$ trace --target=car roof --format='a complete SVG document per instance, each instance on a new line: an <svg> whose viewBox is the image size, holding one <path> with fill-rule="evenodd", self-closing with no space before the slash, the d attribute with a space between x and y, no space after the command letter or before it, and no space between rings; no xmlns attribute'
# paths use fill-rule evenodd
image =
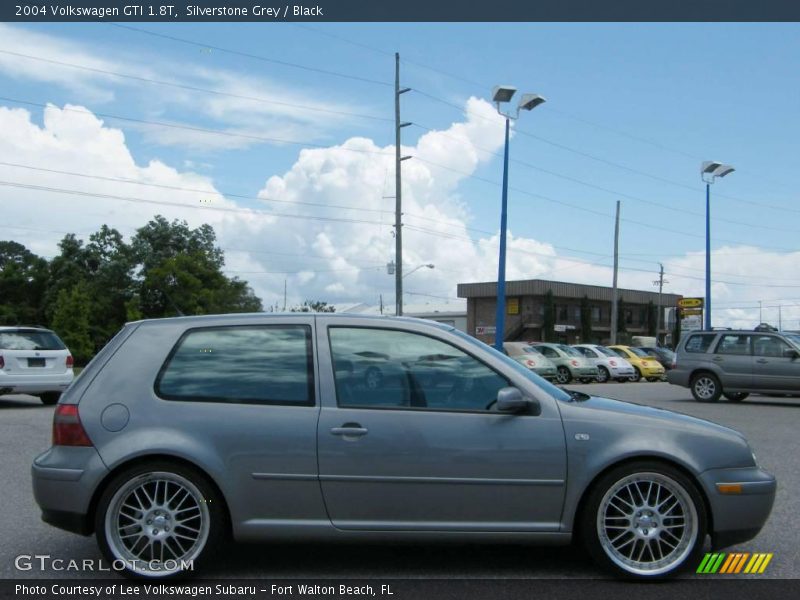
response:
<svg viewBox="0 0 800 600"><path fill-rule="evenodd" d="M0 325L0 331L38 331L54 333L49 329L40 326L18 325L6 326Z"/></svg>
<svg viewBox="0 0 800 600"><path fill-rule="evenodd" d="M157 318L129 322L125 325L149 325L185 323L194 323L201 324L211 321L216 322L228 320L258 320L308 316L347 320L354 320L379 323L396 322L401 322L413 324L421 324L447 331L455 330L454 326L432 320L419 318L402 316L351 314L347 313L293 312L283 312L279 313L234 313Z"/></svg>

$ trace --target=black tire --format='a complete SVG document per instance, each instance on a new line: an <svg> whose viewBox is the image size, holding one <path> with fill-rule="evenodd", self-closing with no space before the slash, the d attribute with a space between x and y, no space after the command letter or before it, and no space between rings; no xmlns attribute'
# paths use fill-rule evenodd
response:
<svg viewBox="0 0 800 600"><path fill-rule="evenodd" d="M630 376L629 380L633 382L639 382L642 378L642 374L639 368L635 366L634 367L634 375Z"/></svg>
<svg viewBox="0 0 800 600"><path fill-rule="evenodd" d="M563 366L559 366L557 369L557 375L556 379L558 383L563 385L568 384L572 381L573 377L571 371L567 367Z"/></svg>
<svg viewBox="0 0 800 600"><path fill-rule="evenodd" d="M603 366L598 366L598 375L596 379L597 383L607 383L610 379L610 374L608 370Z"/></svg>
<svg viewBox="0 0 800 600"><path fill-rule="evenodd" d="M658 377L649 377L645 379L651 383L660 381L660 378Z"/></svg>
<svg viewBox="0 0 800 600"><path fill-rule="evenodd" d="M94 517L95 533L100 550L110 565L127 577L137 579L161 580L183 576L200 571L226 542L230 531L228 515L222 498L204 474L192 467L163 460L159 460L134 466L120 473L111 480L102 493ZM188 526L179 523L190 523L197 532L197 538L182 557L193 565L190 569L178 568L173 569L168 560L152 558L159 544L162 550L167 547L171 551L180 546L174 546L178 529L185 526L183 533L191 535ZM155 486L155 493L152 487L148 487L156 502L146 511L126 507L137 519L121 514L122 505L140 485ZM141 541L147 542L142 549L152 546L151 555L142 550L142 558L134 562L133 555L118 547L128 543L114 538L113 527L129 531L125 537L141 532L132 546L135 550ZM161 534L163 542L153 540L144 529L162 527ZM175 494L178 499L167 502L167 493L171 495L183 484L188 497ZM171 480L161 484L162 503L158 506L159 494L158 481ZM172 518L162 516L171 505L174 514ZM174 530L171 535L165 535L170 529L171 524ZM164 563L161 569L155 563L160 561ZM116 519L109 511L119 514ZM154 513L156 522L149 519ZM173 560L179 568L180 560ZM179 521L177 513L182 513ZM183 539L182 544L190 544Z"/></svg>
<svg viewBox="0 0 800 600"><path fill-rule="evenodd" d="M591 378L581 378L580 381L581 383L586 384L593 383L595 380Z"/></svg>
<svg viewBox="0 0 800 600"><path fill-rule="evenodd" d="M46 392L48 393L43 393L39 395L41 402L45 405L55 405L59 401L61 394L60 392Z"/></svg>
<svg viewBox="0 0 800 600"><path fill-rule="evenodd" d="M723 392L723 396L730 402L740 402L746 399L749 395L749 393L743 392L731 392L729 393Z"/></svg>
<svg viewBox="0 0 800 600"><path fill-rule="evenodd" d="M693 376L691 382L690 387L692 394L696 401L701 402L717 402L722 394L722 387L718 379L713 373L707 372L702 372Z"/></svg>
<svg viewBox="0 0 800 600"><path fill-rule="evenodd" d="M642 460L614 468L599 479L589 492L580 518L579 527L587 550L596 563L618 577L630 579L656 579L673 577L685 568L696 566L702 553L707 531L708 520L704 502L695 482L672 466L656 461ZM610 502L617 493L621 494L618 505L631 512L630 518L626 523L623 512ZM662 514L659 510L669 498L670 493L678 503ZM629 489L631 494L629 498L633 503L643 505L625 507L624 497ZM685 527L664 528L663 523L668 519L671 524L683 522ZM669 561L660 567L652 565L657 561L656 553L661 553L661 560ZM639 480L638 497L632 487ZM645 487L650 482L656 482L654 497L653 486ZM651 548L649 559L643 549ZM624 557L628 551L637 558ZM617 534L620 527L628 530ZM627 539L633 539L632 546ZM671 550L669 544L675 544Z"/></svg>
<svg viewBox="0 0 800 600"><path fill-rule="evenodd" d="M631 380L630 379L629 377L621 377L616 379L616 381L620 383L625 383Z"/></svg>

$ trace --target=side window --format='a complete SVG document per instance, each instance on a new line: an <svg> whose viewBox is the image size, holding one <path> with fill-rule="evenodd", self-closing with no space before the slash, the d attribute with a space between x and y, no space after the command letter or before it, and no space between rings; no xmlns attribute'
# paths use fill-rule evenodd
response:
<svg viewBox="0 0 800 600"><path fill-rule="evenodd" d="M771 336L756 336L753 341L754 345L754 355L762 357L784 357L784 350L789 350L790 346L778 338Z"/></svg>
<svg viewBox="0 0 800 600"><path fill-rule="evenodd" d="M579 349L583 354L585 356L589 358L597 358L598 356L596 352L595 353L592 349L586 348L579 348Z"/></svg>
<svg viewBox="0 0 800 600"><path fill-rule="evenodd" d="M722 336L717 346L716 351L717 354L735 355L750 355L750 340L752 336L748 335L734 334L731 334Z"/></svg>
<svg viewBox="0 0 800 600"><path fill-rule="evenodd" d="M707 335L692 335L687 341L685 345L685 351L689 353L706 353L708 350L715 336L706 334Z"/></svg>
<svg viewBox="0 0 800 600"><path fill-rule="evenodd" d="M558 353L553 349L547 346L536 346L537 350L546 357L551 358L558 358Z"/></svg>
<svg viewBox="0 0 800 600"><path fill-rule="evenodd" d="M629 356L623 350L615 348L610 348L610 350L622 358L629 358Z"/></svg>
<svg viewBox="0 0 800 600"><path fill-rule="evenodd" d="M155 385L156 394L165 399L172 400L290 405L302 405L309 406L314 404L314 384L310 326L281 325L277 326L241 326L212 328L191 330L181 338L160 372Z"/></svg>
<svg viewBox="0 0 800 600"><path fill-rule="evenodd" d="M416 333L384 329L329 327L329 334L336 388L337 402L340 407L369 408L411 408L416 409L482 411L495 399L499 390L510 385L506 379L476 359L447 343Z"/></svg>

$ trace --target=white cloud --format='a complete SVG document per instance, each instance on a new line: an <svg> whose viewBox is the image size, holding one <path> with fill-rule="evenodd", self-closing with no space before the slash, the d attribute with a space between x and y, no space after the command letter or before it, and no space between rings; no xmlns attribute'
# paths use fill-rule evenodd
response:
<svg viewBox="0 0 800 600"><path fill-rule="evenodd" d="M329 148L301 151L294 165L284 174L268 176L260 193L265 213L197 210L199 204L234 210L238 205L218 192L211 177L172 167L159 160L138 163L129 151L123 131L109 126L81 106L47 107L40 127L27 110L0 107L0 162L23 164L57 171L92 174L111 179L97 179L0 165L0 181L33 186L79 190L99 197L0 186L0 203L6 216L0 224L2 239L16 239L41 255L52 256L63 232L74 232L85 238L105 222L129 235L157 213L187 220L192 227L209 222L217 232L220 245L226 249L226 268L251 283L266 306L282 300L285 281L290 305L306 299L377 304L379 293L391 307L394 283L384 265L394 257L393 218L393 167L393 147L377 147L372 140L356 137ZM496 280L498 235L470 239L470 210L457 195L462 176L432 167L419 159L404 162L404 257L406 273L421 264L434 263L435 269L419 268L404 281L407 292L453 298L457 282ZM752 327L758 319L758 299L764 300L764 319L777 323L776 298L787 298L782 314L785 324L797 329L800 318L800 290L796 268L800 254L779 254L745 246L720 248L713 255L715 323ZM612 272L607 260L566 258L551 243L517 236L509 233L507 279L544 278L609 286ZM493 128L469 115L464 122L424 136L417 146L404 148L404 152L469 174L488 156L475 150L478 146L496 150L503 141ZM664 291L703 296L704 254L696 252L664 261L669 284ZM652 290L657 265L623 260L620 287ZM485 102L470 99L469 113L492 114ZM126 202L106 196L136 197L146 202ZM410 294L406 301L417 303L428 297ZM166 200L179 206L148 204ZM123 179L152 185L138 185L113 179ZM203 190L198 193L174 188Z"/></svg>

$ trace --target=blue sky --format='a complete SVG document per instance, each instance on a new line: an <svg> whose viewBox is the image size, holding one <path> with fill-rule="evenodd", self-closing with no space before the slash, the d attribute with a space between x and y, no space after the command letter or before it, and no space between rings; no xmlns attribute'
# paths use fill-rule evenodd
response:
<svg viewBox="0 0 800 600"><path fill-rule="evenodd" d="M287 277L297 299L310 296L339 301L374 302L379 292L390 298L394 283L380 268L391 257L391 213L393 172L373 173L347 194L352 165L343 170L344 181L317 180L307 173L325 162L304 167L302 182L287 176L297 164L301 145L265 141L267 137L333 148L353 138L367 138L378 152L392 153L394 50L403 58L401 84L413 89L402 97L402 118L415 124L402 132L412 155L426 128L446 132L438 143L454 142L469 97L488 99L492 84L503 83L546 96L548 102L520 119L511 146L512 161L510 174L509 227L523 255L552 254L551 259L530 264L521 253L514 275L610 284L614 201L622 200L621 247L624 286L648 289L661 261L665 263L670 292L703 295L704 191L698 172L702 159L732 163L738 171L713 186L713 240L719 283L714 285L719 307L744 307L718 314L731 325L753 325L758 298L770 306L785 302L784 317L800 327L799 208L793 176L800 136L798 65L800 42L797 24L185 24L132 25L140 29L197 42L188 44L106 24L55 24L4 26L0 50L93 68L94 72L0 53L2 96L63 107L68 104L99 114L180 125L174 129L102 117L104 127L123 131L124 145L141 168L155 160L177 171L183 188L195 175L231 207L264 208L264 202L235 196L286 195L284 200L368 206L372 212L334 211L341 216L371 221L336 240L335 222L313 231L299 218L271 244L257 224L244 229L221 221L218 228L228 247L259 249L260 255L229 257L228 266L253 284L266 302L271 302ZM417 293L453 299L458 281L493 279L495 255L486 245L499 226L500 139L485 128L492 120L472 114L480 126L467 147L456 146L407 168L418 213L460 221L439 233L472 238L475 255L462 265L434 256L439 250L422 244L407 260L412 265L436 259L438 269L413 275ZM160 208L156 205L129 215L110 199L95 198L80 222L91 228L97 221L134 228ZM52 254L59 235L38 236L20 229L0 232ZM375 235L382 253L368 253L347 238ZM337 281L336 272L369 267L349 282ZM167 86L113 76L108 71L173 83ZM43 127L42 107L24 106L36 126ZM20 181L24 171L1 167L2 179ZM32 228L38 219L21 211L15 224ZM64 176L63 187L84 189L88 181ZM186 127L226 130L228 137L189 131ZM294 214L321 216L317 208L297 206ZM188 206L169 216L198 217ZM91 161L82 160L83 173L98 173ZM22 151L9 143L4 161ZM217 90L217 96L175 85ZM426 169L424 186L413 170ZM477 158L470 163L457 154L462 151ZM316 70L294 68L274 61L303 65ZM153 173L138 173L145 181L155 181ZM408 235L409 252L417 237ZM21 107L0 99L0 106ZM270 97L273 104L253 101Z"/></svg>

